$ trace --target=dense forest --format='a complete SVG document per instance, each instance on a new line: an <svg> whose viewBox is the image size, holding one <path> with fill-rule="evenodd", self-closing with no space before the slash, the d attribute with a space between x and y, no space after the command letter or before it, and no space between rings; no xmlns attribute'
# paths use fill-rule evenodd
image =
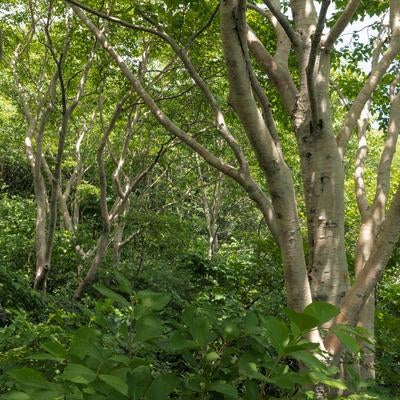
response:
<svg viewBox="0 0 400 400"><path fill-rule="evenodd" d="M400 234L400 156L397 151L400 123L400 0L0 0L0 400L27 400L300 399L400 399L400 253L397 245Z"/></svg>

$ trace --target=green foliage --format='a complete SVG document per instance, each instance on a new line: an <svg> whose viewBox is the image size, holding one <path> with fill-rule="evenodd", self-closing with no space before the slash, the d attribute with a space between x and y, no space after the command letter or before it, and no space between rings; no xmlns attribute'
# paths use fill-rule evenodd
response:
<svg viewBox="0 0 400 400"><path fill-rule="evenodd" d="M6 399L18 398L25 399L55 398L88 399L143 399L154 400L167 399L173 393L181 398L219 399L221 395L228 399L246 399L278 394L292 398L302 398L306 390L310 390L313 384L322 383L334 388L345 388L344 383L334 378L337 370L326 365L323 355L317 350L318 346L304 339L308 332L332 318L337 312L330 304L316 303L309 306L303 314L289 315L290 325L273 317L265 317L253 311L248 311L243 317L219 318L212 308L187 307L178 320L163 316L171 299L169 294L146 291L133 292L119 288L119 292L99 285L96 289L107 298L98 302L97 311L92 314L90 326L76 329L65 344L56 339L44 340L41 345L43 351L38 354L28 354L26 358L54 363L54 368L48 370L45 375L30 367L16 368L7 367L8 385L12 390L0 397ZM299 316L307 319L309 325L299 327Z"/></svg>

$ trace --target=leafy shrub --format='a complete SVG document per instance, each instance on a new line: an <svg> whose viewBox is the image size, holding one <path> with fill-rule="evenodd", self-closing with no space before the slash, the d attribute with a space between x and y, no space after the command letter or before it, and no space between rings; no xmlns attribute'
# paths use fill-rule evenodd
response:
<svg viewBox="0 0 400 400"><path fill-rule="evenodd" d="M272 395L290 398L305 398L305 391L317 383L343 389L346 385L334 378L337 368L327 366L317 344L311 343L304 338L310 330L322 325L337 314L336 308L326 303L313 303L301 314L289 312L290 325L274 317L266 317L250 310L244 317L219 318L211 307L200 308L187 307L179 319L166 318L165 312L170 299L169 294L146 291L133 292L128 281L118 274L119 293L103 286L96 287L106 298L97 302L95 311L91 314L89 325L74 331L68 343L62 343L56 338L51 338L42 344L42 353L28 355L28 361L54 362L54 367L47 370L45 375L30 367L7 369L8 385L13 390L3 395L1 399L114 399L138 399L161 400L169 397L187 399L261 399ZM301 362L303 368L297 368Z"/></svg>

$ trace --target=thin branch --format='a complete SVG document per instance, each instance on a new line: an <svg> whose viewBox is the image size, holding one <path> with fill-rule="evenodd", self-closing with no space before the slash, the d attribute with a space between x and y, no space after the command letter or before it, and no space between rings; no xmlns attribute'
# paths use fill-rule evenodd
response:
<svg viewBox="0 0 400 400"><path fill-rule="evenodd" d="M358 143L358 147L356 159L356 166L354 175L355 189L356 199L359 211L361 216L364 216L369 207L366 191L364 177L365 161L368 150L366 132L367 132L369 112L369 101L364 108L358 121L358 134L359 138Z"/></svg>
<svg viewBox="0 0 400 400"><path fill-rule="evenodd" d="M257 62L270 79L278 92L284 106L290 115L295 107L298 91L288 70L287 67L283 67L277 63L273 57L268 52L262 43L252 29L248 27L247 34L247 41L248 47L251 53L255 58Z"/></svg>
<svg viewBox="0 0 400 400"><path fill-rule="evenodd" d="M320 49L320 44L323 30L325 25L326 17L330 2L330 0L323 0L320 11L315 32L312 37L311 47L309 57L308 64L306 68L307 79L307 83L309 95L311 112L312 124L314 130L318 125L318 112L317 97L315 91L315 66L318 53Z"/></svg>
<svg viewBox="0 0 400 400"><path fill-rule="evenodd" d="M301 41L298 35L293 29L289 21L285 15L270 1L272 0L263 0L265 4L278 21L284 30L291 42L295 48L300 48L301 46Z"/></svg>
<svg viewBox="0 0 400 400"><path fill-rule="evenodd" d="M199 87L205 96L214 112L217 130L227 143L232 150L239 164L241 169L244 173L248 173L248 164L244 154L236 140L230 132L225 122L224 114L220 108L217 100L205 81L201 77L187 55L187 51L181 48L175 40L163 31L161 26L143 13L140 14L150 23L154 25L157 29L151 29L132 24L115 17L113 17L85 6L75 0L64 0L70 3L75 12L81 19L85 17L95 30L99 30L81 11L80 15L75 11L81 8L93 14L133 30L138 30L150 33L161 37L173 50L181 60L190 75ZM105 44L110 48L111 47L104 37ZM88 27L90 26L84 22ZM114 49L111 50L116 53ZM118 54L117 57L121 58ZM125 67L129 70L127 66Z"/></svg>
<svg viewBox="0 0 400 400"><path fill-rule="evenodd" d="M362 0L349 0L345 8L338 19L335 24L330 31L327 38L324 43L324 47L330 49L334 44L341 34L345 29L349 23L351 19L355 13L361 1Z"/></svg>
<svg viewBox="0 0 400 400"><path fill-rule="evenodd" d="M217 5L214 10L210 17L204 25L196 32L190 37L187 43L183 49L188 50L192 44L196 39L198 37L205 31L207 30L212 23L218 12L219 10L220 4L218 1Z"/></svg>
<svg viewBox="0 0 400 400"><path fill-rule="evenodd" d="M145 32L153 34L157 36L162 37L162 33L154 29L148 28L130 23L119 18L110 15L92 8L75 0L64 0L67 2L88 12L101 18L117 24L131 29Z"/></svg>
<svg viewBox="0 0 400 400"><path fill-rule="evenodd" d="M396 95L392 94L391 99L391 105L390 116L387 135L378 168L376 192L374 202L374 209L379 208L383 215L390 191L391 167L396 150L400 128L400 91ZM391 91L393 91L393 85L397 85L400 78L400 72L391 84Z"/></svg>
<svg viewBox="0 0 400 400"><path fill-rule="evenodd" d="M398 31L394 36L393 34L389 47L379 62L369 75L367 80L354 101L337 136L337 142L339 151L343 159L343 157L350 137L360 115L366 103L371 97L379 83L391 64L400 51L400 25Z"/></svg>
<svg viewBox="0 0 400 400"><path fill-rule="evenodd" d="M272 13L266 11L254 4L249 3L248 5L247 3L247 8L255 11L262 16L267 19L271 22L272 22L271 16L272 18Z"/></svg>

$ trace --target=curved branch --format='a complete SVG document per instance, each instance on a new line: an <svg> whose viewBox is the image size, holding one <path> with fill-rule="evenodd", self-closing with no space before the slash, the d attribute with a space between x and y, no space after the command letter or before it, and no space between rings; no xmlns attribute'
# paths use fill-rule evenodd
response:
<svg viewBox="0 0 400 400"><path fill-rule="evenodd" d="M301 41L298 35L293 29L289 21L285 15L270 1L272 0L263 0L265 4L278 21L284 30L291 42L295 48L300 48L301 44Z"/></svg>
<svg viewBox="0 0 400 400"><path fill-rule="evenodd" d="M371 72L367 80L354 101L345 119L344 123L337 136L337 141L339 152L343 159L348 141L365 105L371 97L384 75L393 61L400 51L400 23L399 28L393 35L389 47L377 65Z"/></svg>
<svg viewBox="0 0 400 400"><path fill-rule="evenodd" d="M118 18L110 16L99 11L94 10L87 6L83 5L75 0L64 0L71 4L74 10L81 8L95 15L133 30L137 30L147 32L158 36L164 40L173 50L181 60L189 74L204 94L215 115L216 128L233 152L239 164L241 169L244 173L248 173L248 164L245 156L236 140L230 132L225 122L224 114L220 108L218 102L205 81L201 77L187 55L187 49L186 47L182 49L176 41L163 31L161 27L149 18L142 14L142 16L146 18L147 21L155 25L157 29L152 29L132 24Z"/></svg>
<svg viewBox="0 0 400 400"><path fill-rule="evenodd" d="M278 64L265 48L255 33L248 27L247 36L247 43L250 51L258 63L271 80L273 84L278 92L284 106L287 111L291 115L296 104L296 98L298 94L298 91L289 73L288 69Z"/></svg>
<svg viewBox="0 0 400 400"><path fill-rule="evenodd" d="M336 22L330 31L327 38L324 43L324 46L328 49L332 47L341 34L345 29L349 23L351 19L355 13L361 1L362 0L349 0L345 8Z"/></svg>
<svg viewBox="0 0 400 400"><path fill-rule="evenodd" d="M227 164L198 142L190 135L171 121L157 105L141 84L135 77L121 57L109 43L105 37L100 31L78 7L72 6L75 13L81 20L97 38L102 46L116 63L129 81L134 89L142 99L153 115L166 130L179 139L199 155L212 166L238 182L248 192L250 197L257 203L264 215L274 238L278 239L278 231L276 223L276 216L269 197L264 194L250 175L247 169L242 168L239 170ZM220 124L223 123L223 115L218 112L217 117ZM234 146L237 146L237 152L243 154L238 144L234 141ZM224 129L224 125L220 128Z"/></svg>
<svg viewBox="0 0 400 400"><path fill-rule="evenodd" d="M391 103L390 119L389 122L387 135L378 168L376 192L374 202L374 207L380 208L382 213L384 213L385 208L389 194L390 188L391 167L396 150L400 128L400 91L396 96L392 96Z"/></svg>

